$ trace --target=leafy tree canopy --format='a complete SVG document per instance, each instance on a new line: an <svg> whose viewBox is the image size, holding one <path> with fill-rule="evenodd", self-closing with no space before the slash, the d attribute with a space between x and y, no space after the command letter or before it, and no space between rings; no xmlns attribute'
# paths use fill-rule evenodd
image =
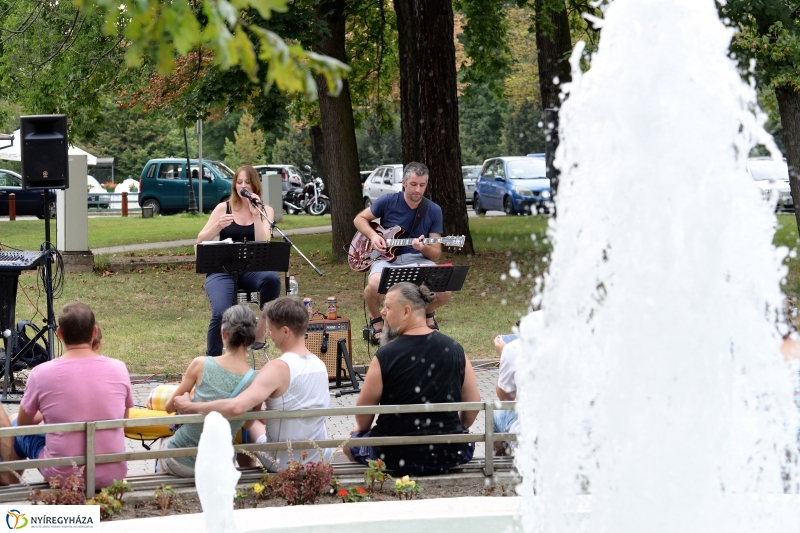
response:
<svg viewBox="0 0 800 533"><path fill-rule="evenodd" d="M800 0L728 0L718 6L722 17L727 19L737 28L731 47L744 71L750 71L750 59L756 59L753 73L761 86L774 88L785 86L800 90L800 24Z"/></svg>
<svg viewBox="0 0 800 533"><path fill-rule="evenodd" d="M235 141L233 142L229 139L225 139L225 145L224 149L226 156L226 162L231 168L235 169L242 165L257 165L263 163L265 145L264 134L260 129L254 129L254 118L246 112L241 118L237 129L234 133Z"/></svg>
<svg viewBox="0 0 800 533"><path fill-rule="evenodd" d="M175 55L182 56L196 49L210 50L216 63L224 70L239 65L253 83L259 81L258 73L260 65L267 64L267 75L262 79L267 89L274 84L281 90L287 92L303 92L311 99L315 98L316 86L313 73L321 74L326 80L329 91L336 93L341 87L341 78L348 70L346 66L336 60L305 50L298 44L287 43L278 34L251 21L245 14L249 9L255 12L264 20L270 19L274 12L287 12L287 0L210 0L198 4L182 1L169 2L160 0L75 0L75 4L85 12L102 11L105 17L104 32L109 35L122 34L130 44L125 54L126 63L132 67L141 66L143 57L154 57L159 74L166 74L173 69Z"/></svg>

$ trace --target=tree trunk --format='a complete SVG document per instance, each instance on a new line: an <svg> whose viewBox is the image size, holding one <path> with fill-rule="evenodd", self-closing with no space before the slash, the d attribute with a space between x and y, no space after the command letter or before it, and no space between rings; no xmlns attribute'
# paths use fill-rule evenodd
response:
<svg viewBox="0 0 800 533"><path fill-rule="evenodd" d="M404 165L412 161L421 161L420 139L419 128L420 116L419 112L418 63L419 26L416 0L395 0L394 5L396 13L399 42L400 67L401 133L402 155Z"/></svg>
<svg viewBox="0 0 800 533"><path fill-rule="evenodd" d="M559 109L561 102L559 96L561 83L568 82L571 78L568 58L572 47L566 6L561 0L557 9L552 8L552 0L546 8L544 0L535 0L535 16L537 55L542 106L546 117L549 109ZM546 139L548 143L546 153L547 174L551 181L551 195L554 200L558 189L558 172L553 166L554 152L558 145L558 131L549 131L546 124ZM548 124L553 123L552 119L548 120Z"/></svg>
<svg viewBox="0 0 800 533"><path fill-rule="evenodd" d="M429 168L430 176L427 195L443 209L444 235L465 235L465 246L459 250L464 253L474 253L469 227L461 168L461 153L459 135L453 13L451 1L438 0L399 0L394 3L398 14L401 57L401 88L401 108L404 164L414 160L424 163ZM414 20L408 21L408 13L417 13ZM416 62L416 68L409 66L408 61ZM419 157L411 159L416 150ZM405 75L406 86L402 80Z"/></svg>
<svg viewBox="0 0 800 533"><path fill-rule="evenodd" d="M333 256L339 261L347 261L347 248L355 232L352 221L361 208L361 198L358 155L349 85L346 79L338 97L329 96L324 78L320 76L317 80L320 112L322 125L323 155L322 171L326 172L329 188L328 193L331 200L332 244ZM319 44L319 52L346 63L345 50L345 26L346 18L344 12L346 4L345 0L336 0L320 4L318 13L322 19L326 21L330 34L322 38Z"/></svg>
<svg viewBox="0 0 800 533"><path fill-rule="evenodd" d="M789 169L789 176L792 199L795 207L795 214L797 226L800 232L800 91L790 86L783 86L775 89L782 124L785 150L785 154Z"/></svg>
<svg viewBox="0 0 800 533"><path fill-rule="evenodd" d="M325 148L322 128L317 125L309 127L309 132L311 147L312 162L318 174L326 185L329 187L328 182L328 173L325 167Z"/></svg>

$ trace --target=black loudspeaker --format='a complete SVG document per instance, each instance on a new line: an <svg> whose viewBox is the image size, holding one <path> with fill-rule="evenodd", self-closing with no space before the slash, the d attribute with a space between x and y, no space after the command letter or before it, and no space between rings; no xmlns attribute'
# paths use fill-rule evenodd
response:
<svg viewBox="0 0 800 533"><path fill-rule="evenodd" d="M66 115L31 115L20 117L21 125L20 129L21 143L22 183L23 190L54 189L67 189L69 185L68 174L68 151L67 122Z"/></svg>

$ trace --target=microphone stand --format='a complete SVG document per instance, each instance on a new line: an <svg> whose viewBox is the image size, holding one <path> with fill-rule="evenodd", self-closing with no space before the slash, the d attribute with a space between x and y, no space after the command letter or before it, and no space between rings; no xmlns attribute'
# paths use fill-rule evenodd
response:
<svg viewBox="0 0 800 533"><path fill-rule="evenodd" d="M269 223L270 227L277 230L285 242L289 243L291 246L308 264L319 276L323 275L322 271L313 264L307 256L303 254L289 238L266 213L262 202L250 197L246 197L259 212Z"/></svg>

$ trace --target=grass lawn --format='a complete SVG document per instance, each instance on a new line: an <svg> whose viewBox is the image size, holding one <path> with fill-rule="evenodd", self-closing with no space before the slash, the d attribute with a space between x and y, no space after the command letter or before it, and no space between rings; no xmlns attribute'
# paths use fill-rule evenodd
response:
<svg viewBox="0 0 800 533"><path fill-rule="evenodd" d="M147 219L137 216L125 217L97 217L89 218L89 245L90 249L132 244L190 239L194 239L208 220L209 214L192 215L185 213L171 216L159 216ZM27 250L38 250L44 239L44 220L18 220L13 222L7 221L0 222L0 243L12 247ZM317 216L301 215L286 215L278 226L284 230L306 227L331 225L330 215ZM56 241L56 222L51 220L51 240Z"/></svg>
<svg viewBox="0 0 800 533"><path fill-rule="evenodd" d="M104 331L104 354L124 360L132 374L182 373L192 358L204 354L209 305L203 289L203 276L194 273L194 265L164 264L157 267L142 267L132 272L99 271L88 274L67 274L62 294L55 302L56 310L71 300L81 300L92 306ZM458 340L471 358L494 357L492 339L496 333L509 332L517 319L527 311L535 278L545 270L549 245L545 236L548 218L536 217L484 217L469 220L477 254L470 256L445 254L442 262L471 266L463 290L456 293L450 303L436 313L442 331ZM325 274L319 278L295 252L291 255L290 274L297 276L301 294L311 296L316 308L320 308L328 296L337 296L341 316L351 318L354 357L357 362L367 362L375 350L361 339L361 328L366 321L363 300L364 274L351 271L348 266L331 261L330 234L293 237L294 242ZM17 308L17 320L36 318L38 310L45 311L44 295L38 289L38 278L31 272L22 276ZM148 234L148 239L155 241L188 238L197 233L188 229L187 216L156 218L158 222L168 221L164 229ZM796 248L799 241L793 216L780 215L775 244ZM784 289L787 294L800 301L800 258L786 259L789 270ZM191 247L143 252L139 255L190 255ZM116 231L137 233L141 219L130 219L131 227L116 226ZM300 222L312 221L329 223L329 217L297 216ZM90 219L96 224L120 224L119 219ZM512 263L516 264L520 277L509 276ZM112 246L109 236L100 246ZM6 233L2 233L1 241L8 244ZM290 228L288 219L281 227Z"/></svg>
<svg viewBox="0 0 800 533"><path fill-rule="evenodd" d="M778 224L773 243L778 246L785 246L791 251L796 251L800 245L800 240L798 237L798 231L794 215L778 215ZM784 262L788 267L788 271L783 288L784 293L796 302L800 302L800 259L796 253L790 255Z"/></svg>

